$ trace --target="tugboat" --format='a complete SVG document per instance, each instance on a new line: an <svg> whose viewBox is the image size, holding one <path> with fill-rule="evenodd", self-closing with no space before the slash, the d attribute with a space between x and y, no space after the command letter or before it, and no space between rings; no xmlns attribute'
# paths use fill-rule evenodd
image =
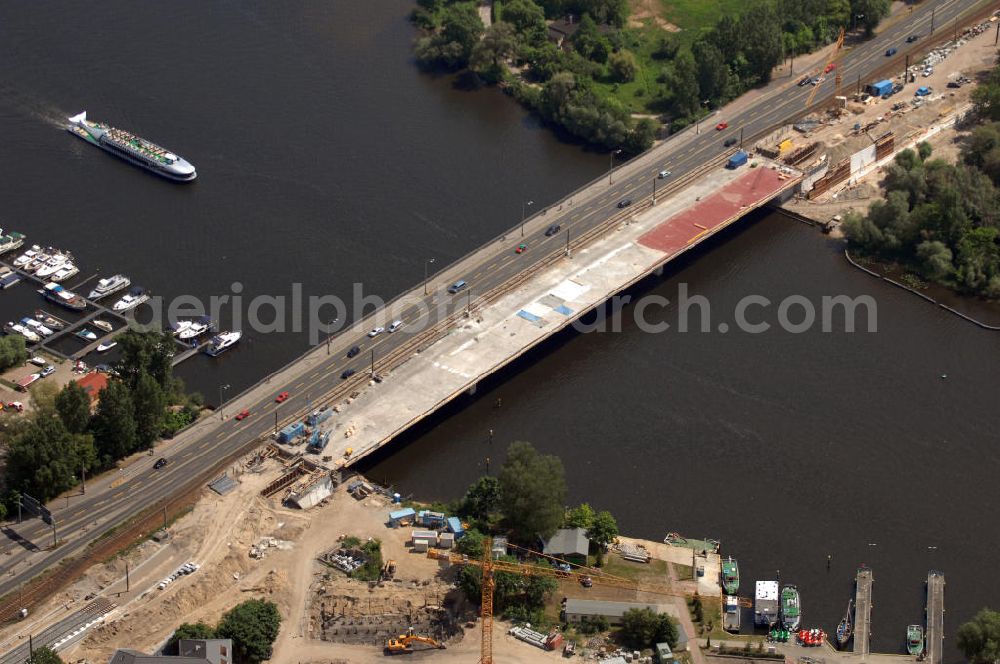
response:
<svg viewBox="0 0 1000 664"><path fill-rule="evenodd" d="M740 581L738 564L736 560L730 556L726 560L722 562L722 584L726 595L737 595Z"/></svg>
<svg viewBox="0 0 1000 664"><path fill-rule="evenodd" d="M790 584L783 587L781 593L781 610L782 622L785 628L791 632L797 631L801 621L800 596L796 586Z"/></svg>
<svg viewBox="0 0 1000 664"><path fill-rule="evenodd" d="M907 628L907 651L911 656L920 657L924 651L924 629L919 625L909 625Z"/></svg>
<svg viewBox="0 0 1000 664"><path fill-rule="evenodd" d="M844 647L850 639L853 633L853 622L852 618L853 610L853 599L850 599L848 605L844 618L840 622L836 630L836 641L838 648Z"/></svg>
<svg viewBox="0 0 1000 664"><path fill-rule="evenodd" d="M217 356L227 350L238 342L242 336L242 332L238 331L224 332L212 338L208 346L204 352L213 357Z"/></svg>

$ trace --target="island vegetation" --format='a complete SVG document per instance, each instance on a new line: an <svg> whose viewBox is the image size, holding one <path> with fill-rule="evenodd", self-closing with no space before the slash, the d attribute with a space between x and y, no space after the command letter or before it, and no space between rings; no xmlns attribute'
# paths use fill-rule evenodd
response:
<svg viewBox="0 0 1000 664"><path fill-rule="evenodd" d="M889 11L889 0L763 0L711 3L689 0L667 3L657 0L648 3L660 10L657 16L631 16L629 0L494 0L490 28L484 26L475 0L419 0L411 18L425 33L414 43L417 62L429 68L466 72L489 84L498 84L546 122L584 142L607 149L636 154L649 148L662 125L675 132L750 89L770 81L774 68L786 58L805 53L834 40L842 27L870 34ZM560 33L549 28L556 21L567 22ZM680 31L667 30L666 16Z"/></svg>
<svg viewBox="0 0 1000 664"><path fill-rule="evenodd" d="M77 485L85 474L113 468L118 461L138 451L149 450L161 436L172 434L195 419L202 406L200 395L186 395L182 381L172 375L173 342L168 334L128 331L118 338L121 355L109 374L108 384L100 393L95 409L88 394L74 380L61 389L43 381L31 390L33 408L30 414L5 421L0 433L0 445L4 450L3 482L5 499L0 506L0 517L16 508L18 494L25 493L44 502Z"/></svg>
<svg viewBox="0 0 1000 664"><path fill-rule="evenodd" d="M930 281L946 285L962 293L994 299L1000 298L1000 69L999 65L973 93L974 108L973 128L965 143L961 160L954 164L932 157L931 145L922 142L915 150L903 150L886 170L884 183L886 192L885 200L873 203L867 214L848 214L844 221L845 233L855 251L870 258L897 263Z"/></svg>

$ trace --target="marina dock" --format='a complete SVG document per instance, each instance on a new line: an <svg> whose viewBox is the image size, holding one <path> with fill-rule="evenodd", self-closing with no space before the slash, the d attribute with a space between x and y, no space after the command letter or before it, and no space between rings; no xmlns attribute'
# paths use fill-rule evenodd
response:
<svg viewBox="0 0 1000 664"><path fill-rule="evenodd" d="M944 620L944 591L945 581L943 573L936 571L929 571L927 579L926 620L926 658L932 664L941 664L943 656Z"/></svg>
<svg viewBox="0 0 1000 664"><path fill-rule="evenodd" d="M867 658L870 653L870 636L872 597L873 574L871 568L862 567L857 570L856 583L855 610L855 620L853 652L863 659Z"/></svg>

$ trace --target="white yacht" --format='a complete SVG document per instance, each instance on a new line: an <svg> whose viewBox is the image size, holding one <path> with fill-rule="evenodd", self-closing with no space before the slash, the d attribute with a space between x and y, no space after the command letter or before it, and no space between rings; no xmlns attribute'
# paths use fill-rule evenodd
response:
<svg viewBox="0 0 1000 664"><path fill-rule="evenodd" d="M96 300L106 297L127 287L131 284L130 279L126 276L121 274L117 274L110 277L100 279L95 287L89 294L89 299Z"/></svg>
<svg viewBox="0 0 1000 664"><path fill-rule="evenodd" d="M218 335L213 337L209 345L205 350L207 354L214 357L224 352L237 343L242 338L242 332L238 331L232 331L230 332L223 332Z"/></svg>

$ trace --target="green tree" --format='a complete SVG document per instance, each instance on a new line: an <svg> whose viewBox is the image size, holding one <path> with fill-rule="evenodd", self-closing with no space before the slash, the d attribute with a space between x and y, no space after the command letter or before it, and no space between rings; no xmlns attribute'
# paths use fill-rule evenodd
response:
<svg viewBox="0 0 1000 664"><path fill-rule="evenodd" d="M483 476L471 485L467 491L462 503L464 513L474 518L483 520L488 519L490 514L494 512L499 508L501 501L501 489L499 479L489 476Z"/></svg>
<svg viewBox="0 0 1000 664"><path fill-rule="evenodd" d="M545 42L547 33L547 28L543 10L531 0L510 0L504 4L502 21L512 24L525 43L537 46Z"/></svg>
<svg viewBox="0 0 1000 664"><path fill-rule="evenodd" d="M638 71L638 67L634 55L628 51L624 50L619 52L613 53L608 57L608 66L611 77L618 82L628 82L633 81Z"/></svg>
<svg viewBox="0 0 1000 664"><path fill-rule="evenodd" d="M852 11L857 18L857 25L864 29L866 36L872 36L876 27L882 19L888 16L890 8L890 0L851 0Z"/></svg>
<svg viewBox="0 0 1000 664"><path fill-rule="evenodd" d="M958 243L958 253L956 263L956 277L960 284L972 292L983 292L992 297L1000 294L1000 283L996 283L1000 276L1000 247L997 243L998 230L994 228L977 228L965 233Z"/></svg>
<svg viewBox="0 0 1000 664"><path fill-rule="evenodd" d="M919 244L916 249L916 256L922 267L923 274L934 281L940 281L946 279L954 272L953 255L950 249L941 242L936 241L925 241Z"/></svg>
<svg viewBox="0 0 1000 664"><path fill-rule="evenodd" d="M571 38L571 42L578 53L585 58L602 64L608 60L610 49L608 42L600 33L594 20L590 15L584 15L581 19L575 32Z"/></svg>
<svg viewBox="0 0 1000 664"><path fill-rule="evenodd" d="M77 477L83 467L94 467L96 457L91 437L87 435L76 435L69 432L60 419L49 412L36 412L28 424L12 438L8 447L6 468L7 484L42 500L47 500L72 487L78 482Z"/></svg>
<svg viewBox="0 0 1000 664"><path fill-rule="evenodd" d="M0 371L4 371L10 368L24 363L28 357L25 340L23 336L15 334L0 337Z"/></svg>
<svg viewBox="0 0 1000 664"><path fill-rule="evenodd" d="M459 539L456 545L456 551L460 554L466 555L473 559L480 559L483 555L485 540L485 536L477 530L474 529L466 531L462 538Z"/></svg>
<svg viewBox="0 0 1000 664"><path fill-rule="evenodd" d="M931 144L926 141L922 141L917 145L918 155L922 161L926 162L930 157L933 151Z"/></svg>
<svg viewBox="0 0 1000 664"><path fill-rule="evenodd" d="M91 422L91 429L102 465L109 467L116 461L137 450L137 429L131 392L125 384L113 379L99 394L98 406Z"/></svg>
<svg viewBox="0 0 1000 664"><path fill-rule="evenodd" d="M609 511L604 510L596 514L591 525L588 529L587 536L592 542L603 548L607 548L618 537L619 531L616 521Z"/></svg>
<svg viewBox="0 0 1000 664"><path fill-rule="evenodd" d="M635 125L628 135L623 148L625 152L631 155L636 155L646 151L651 147L655 139L659 125L653 120L649 118L641 118Z"/></svg>
<svg viewBox="0 0 1000 664"><path fill-rule="evenodd" d="M240 603L224 615L217 628L218 638L232 638L235 664L257 664L271 657L272 645L278 634L281 620L277 605L272 602L258 599L252 599Z"/></svg>
<svg viewBox="0 0 1000 664"><path fill-rule="evenodd" d="M54 650L47 646L34 648L30 656L25 660L26 664L62 664L62 660Z"/></svg>
<svg viewBox="0 0 1000 664"><path fill-rule="evenodd" d="M588 503L583 503L578 506L567 511L565 520L564 527L569 528L578 528L589 529L594 522L595 512Z"/></svg>
<svg viewBox="0 0 1000 664"><path fill-rule="evenodd" d="M506 67L506 63L513 55L517 46L515 30L509 23L499 22L492 25L486 32L482 40L478 41L472 50L469 62L469 68L490 82L497 82L502 79Z"/></svg>
<svg viewBox="0 0 1000 664"><path fill-rule="evenodd" d="M524 541L538 536L546 538L552 535L563 521L566 495L564 468L559 458L551 455L540 455L530 443L518 441L511 444L499 477L501 486L503 511L513 531Z"/></svg>
<svg viewBox="0 0 1000 664"><path fill-rule="evenodd" d="M700 107L701 97L698 79L698 67L690 51L685 50L680 53L674 63L668 79L672 97L672 106L677 117L690 117L695 115Z"/></svg>
<svg viewBox="0 0 1000 664"><path fill-rule="evenodd" d="M55 401L55 407L61 420L70 432L80 434L86 432L90 421L91 413L91 401L85 390L75 381L70 381L58 394Z"/></svg>
<svg viewBox="0 0 1000 664"><path fill-rule="evenodd" d="M621 635L626 644L630 647L638 649L651 648L657 643L666 642L672 647L676 646L678 638L678 629L676 621L670 616L666 614L657 613L648 608L634 608L627 611L622 615Z"/></svg>
<svg viewBox="0 0 1000 664"><path fill-rule="evenodd" d="M141 332L129 330L117 338L120 355L114 366L115 373L132 391L136 388L143 372L149 374L162 389L167 390L172 389L172 361L175 348L175 344L170 334L163 332Z"/></svg>
<svg viewBox="0 0 1000 664"><path fill-rule="evenodd" d="M1000 659L1000 612L984 608L971 620L960 626L957 635L957 646L962 652L969 664L996 664Z"/></svg>
<svg viewBox="0 0 1000 664"><path fill-rule="evenodd" d="M163 650L164 654L174 656L178 655L178 644L181 639L211 639L216 638L216 630L211 626L203 622L196 623L183 623L176 629Z"/></svg>
<svg viewBox="0 0 1000 664"><path fill-rule="evenodd" d="M694 44L693 49L693 54L697 67L697 82L699 93L702 99L709 100L718 106L729 98L729 70L721 51L713 44L705 39Z"/></svg>
<svg viewBox="0 0 1000 664"><path fill-rule="evenodd" d="M142 372L139 376L136 386L132 394L133 409L136 433L136 444L139 449L145 449L151 446L159 436L162 430L166 405L166 400L161 387L149 374Z"/></svg>

